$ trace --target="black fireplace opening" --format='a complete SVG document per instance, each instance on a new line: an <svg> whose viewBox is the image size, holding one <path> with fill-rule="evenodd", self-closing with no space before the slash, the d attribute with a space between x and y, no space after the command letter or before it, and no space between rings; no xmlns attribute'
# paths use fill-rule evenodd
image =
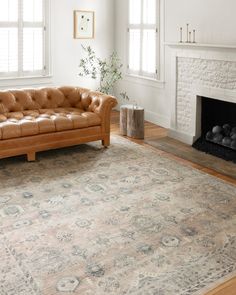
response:
<svg viewBox="0 0 236 295"><path fill-rule="evenodd" d="M232 161L236 164L236 103L227 102L206 97L202 97L201 102L201 109L202 107L201 116L201 136L193 145L194 148L224 159L228 161Z"/></svg>

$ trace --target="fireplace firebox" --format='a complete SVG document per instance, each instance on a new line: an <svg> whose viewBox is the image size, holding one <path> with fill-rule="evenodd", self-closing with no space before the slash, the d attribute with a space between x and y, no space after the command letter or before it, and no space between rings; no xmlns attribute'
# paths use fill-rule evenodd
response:
<svg viewBox="0 0 236 295"><path fill-rule="evenodd" d="M197 149L213 155L217 156L226 160L236 162L236 103L227 102L205 97L201 97L201 137L192 145Z"/></svg>

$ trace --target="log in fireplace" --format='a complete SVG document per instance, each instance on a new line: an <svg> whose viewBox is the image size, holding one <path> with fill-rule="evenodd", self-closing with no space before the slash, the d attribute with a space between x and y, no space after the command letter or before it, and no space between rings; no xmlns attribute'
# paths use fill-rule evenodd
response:
<svg viewBox="0 0 236 295"><path fill-rule="evenodd" d="M192 145L197 149L213 155L217 156L226 160L236 162L236 103L222 101L205 97L202 97L201 102L202 100L201 113L202 111L201 120L201 137Z"/></svg>

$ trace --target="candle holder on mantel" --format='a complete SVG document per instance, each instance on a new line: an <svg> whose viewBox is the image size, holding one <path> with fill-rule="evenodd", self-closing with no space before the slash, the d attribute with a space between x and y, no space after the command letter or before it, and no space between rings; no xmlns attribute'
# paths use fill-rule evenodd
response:
<svg viewBox="0 0 236 295"><path fill-rule="evenodd" d="M187 26L187 36L186 43L189 43L189 24L185 25Z"/></svg>
<svg viewBox="0 0 236 295"><path fill-rule="evenodd" d="M192 40L191 32L189 32L189 41L188 39L189 42L187 43L192 43L191 39Z"/></svg>
<svg viewBox="0 0 236 295"><path fill-rule="evenodd" d="M186 27L186 41L184 42L183 39L183 27L180 27L180 39L179 43L190 43L190 44L195 43L196 43L196 31L195 29L192 31L189 30L189 24L187 24Z"/></svg>
<svg viewBox="0 0 236 295"><path fill-rule="evenodd" d="M193 39L192 43L196 43L196 30L194 28L193 33Z"/></svg>
<svg viewBox="0 0 236 295"><path fill-rule="evenodd" d="M183 29L184 28L180 27L180 41L178 42L183 43Z"/></svg>

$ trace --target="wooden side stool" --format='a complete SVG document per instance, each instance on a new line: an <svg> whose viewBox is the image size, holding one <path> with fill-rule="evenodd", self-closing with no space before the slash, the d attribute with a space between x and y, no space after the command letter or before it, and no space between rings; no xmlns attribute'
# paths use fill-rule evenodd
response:
<svg viewBox="0 0 236 295"><path fill-rule="evenodd" d="M128 136L132 138L139 139L144 139L144 108L131 105L122 105L120 109L120 131L122 135Z"/></svg>

